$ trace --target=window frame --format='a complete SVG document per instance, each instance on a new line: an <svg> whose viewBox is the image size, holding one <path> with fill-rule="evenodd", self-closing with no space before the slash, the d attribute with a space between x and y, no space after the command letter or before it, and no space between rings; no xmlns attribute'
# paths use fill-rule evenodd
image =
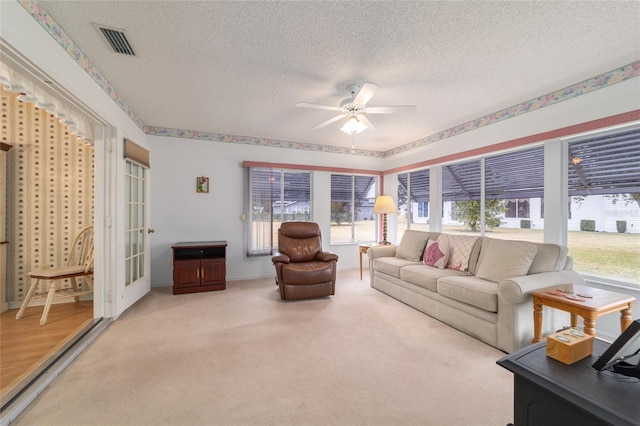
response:
<svg viewBox="0 0 640 426"><path fill-rule="evenodd" d="M330 191L330 222L333 223L333 211L332 206L334 202L333 193L333 176L351 177L351 186L350 209L349 215L351 224L350 237L350 241L333 241L333 232L330 232L329 241L330 245L346 245L357 244L372 243L378 240L378 215L374 215L375 229L373 239L357 240L356 229L355 230L358 214L357 210L363 206L356 207L356 179L363 177L371 180L365 195L371 191L371 186L373 185L375 195L373 201L375 201L375 196L379 195L380 179L378 175L361 174L351 173L331 172L330 177L331 186Z"/></svg>
<svg viewBox="0 0 640 426"><path fill-rule="evenodd" d="M262 256L270 256L277 252L278 247L275 224L296 220L301 221L313 221L313 172L309 170L293 169L282 167L248 166L246 170L245 212L249 212L245 222L246 248L245 252L247 257ZM269 244L265 246L266 240L262 245L258 244L254 223L254 201L260 197L254 197L254 174L259 172L269 174L268 182L277 182L271 179L273 175L279 175L277 192L273 191L273 183L262 182L263 185L269 185L270 196L276 195L278 199L270 198L268 215L269 219L268 233ZM300 206L303 210L301 217L294 213L285 213L290 210L286 203L285 190L287 174L301 174L308 175L308 191L304 191L307 199L308 206ZM274 212L276 203L279 205L279 213ZM288 215L292 217L287 220ZM305 209L309 213L304 213Z"/></svg>

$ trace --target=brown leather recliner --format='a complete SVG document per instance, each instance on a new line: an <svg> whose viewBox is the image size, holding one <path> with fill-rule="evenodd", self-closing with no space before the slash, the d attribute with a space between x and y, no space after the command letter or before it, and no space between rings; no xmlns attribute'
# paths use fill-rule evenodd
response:
<svg viewBox="0 0 640 426"><path fill-rule="evenodd" d="M338 256L334 253L322 251L321 232L317 223L309 222L284 222L278 232L278 252L271 258L276 270L276 278L282 300L315 298L335 294L336 267Z"/></svg>

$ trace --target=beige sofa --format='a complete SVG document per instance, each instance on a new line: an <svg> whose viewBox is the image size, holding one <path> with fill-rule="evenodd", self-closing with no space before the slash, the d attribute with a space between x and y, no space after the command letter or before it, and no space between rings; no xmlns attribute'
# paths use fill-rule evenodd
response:
<svg viewBox="0 0 640 426"><path fill-rule="evenodd" d="M572 258L567 255L568 248L554 244L548 244L407 230L398 246L374 246L367 251L370 261L370 280L372 287L476 338L508 353L530 344L533 336L533 309L531 291L542 288L565 283L584 284L583 278L572 269ZM544 307L543 333L548 334L570 323L569 314ZM446 251L449 258L446 265L430 266L424 264L424 255L427 244L431 248L435 241L439 250L434 251L439 255ZM429 263L433 261L433 249L427 256Z"/></svg>

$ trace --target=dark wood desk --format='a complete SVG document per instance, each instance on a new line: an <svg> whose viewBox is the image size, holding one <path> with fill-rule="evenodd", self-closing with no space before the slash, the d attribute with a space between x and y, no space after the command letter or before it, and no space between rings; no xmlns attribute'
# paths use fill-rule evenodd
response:
<svg viewBox="0 0 640 426"><path fill-rule="evenodd" d="M597 359L610 345L596 338L593 355L571 365L567 365L546 356L546 343L544 342L526 347L503 358L496 363L514 373L514 426L565 426L570 425L591 426L610 425L623 426L640 425L640 379L606 371L599 372L591 367Z"/></svg>

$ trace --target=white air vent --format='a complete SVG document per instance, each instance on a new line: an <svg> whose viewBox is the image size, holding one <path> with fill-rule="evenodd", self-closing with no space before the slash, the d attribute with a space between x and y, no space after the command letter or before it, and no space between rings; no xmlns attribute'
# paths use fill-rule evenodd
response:
<svg viewBox="0 0 640 426"><path fill-rule="evenodd" d="M135 56L135 53L123 30L104 26L99 24L93 23L94 26L98 31L101 37L110 48L117 53L128 55Z"/></svg>

